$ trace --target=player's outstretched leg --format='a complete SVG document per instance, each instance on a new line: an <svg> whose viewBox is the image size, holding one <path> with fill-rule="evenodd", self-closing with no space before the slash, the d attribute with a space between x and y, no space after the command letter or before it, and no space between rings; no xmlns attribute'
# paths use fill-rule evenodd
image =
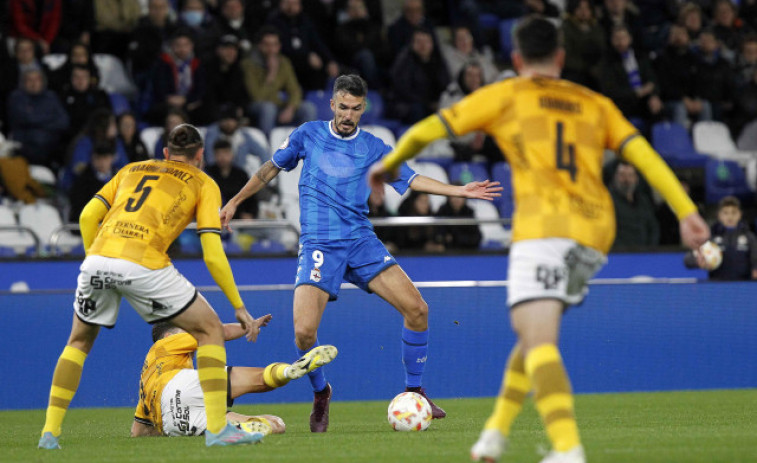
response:
<svg viewBox="0 0 757 463"><path fill-rule="evenodd" d="M337 356L338 352L337 348L332 345L322 345L314 348L300 357L299 359L286 368L283 372L285 376L291 380L298 379L311 372L331 362Z"/></svg>
<svg viewBox="0 0 757 463"><path fill-rule="evenodd" d="M247 444L260 442L265 435L261 432L250 432L245 430L239 425L232 424L227 422L226 426L219 433L214 433L207 429L205 433L206 441L206 446L225 446Z"/></svg>
<svg viewBox="0 0 757 463"><path fill-rule="evenodd" d="M494 411L484 426L484 430L476 443L471 450L472 461L481 461L492 462L497 460L505 450L507 438L510 432L511 425L519 413L530 389L530 381L526 375L524 360L520 347L517 343L510 353L499 395L496 401Z"/></svg>

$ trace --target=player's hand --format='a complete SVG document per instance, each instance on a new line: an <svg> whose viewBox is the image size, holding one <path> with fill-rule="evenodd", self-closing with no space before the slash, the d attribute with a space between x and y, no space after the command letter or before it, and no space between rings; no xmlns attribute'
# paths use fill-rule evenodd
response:
<svg viewBox="0 0 757 463"><path fill-rule="evenodd" d="M680 221L680 231L681 239L684 245L691 249L696 250L710 238L710 230L703 218L697 213L690 214Z"/></svg>
<svg viewBox="0 0 757 463"><path fill-rule="evenodd" d="M379 198L383 200L384 196L384 183L395 179L398 174L397 170L389 171L385 168L382 162L376 162L370 169L368 173L368 183L373 193Z"/></svg>
<svg viewBox="0 0 757 463"><path fill-rule="evenodd" d="M222 229L225 228L230 232L233 232L229 224L236 212L236 206L230 201L221 209L220 214L221 225Z"/></svg>
<svg viewBox="0 0 757 463"><path fill-rule="evenodd" d="M462 187L462 197L473 199L483 199L491 201L496 197L500 197L503 189L498 181L493 182L488 180L477 182L479 181L470 182Z"/></svg>
<svg viewBox="0 0 757 463"><path fill-rule="evenodd" d="M245 338L249 341L255 342L260 331L260 327L252 317L244 306L235 309L235 317L240 324L245 332Z"/></svg>
<svg viewBox="0 0 757 463"><path fill-rule="evenodd" d="M267 326L271 319L272 319L272 315L271 314L267 314L265 315L260 317L256 319L254 319L254 323L255 323L261 328Z"/></svg>

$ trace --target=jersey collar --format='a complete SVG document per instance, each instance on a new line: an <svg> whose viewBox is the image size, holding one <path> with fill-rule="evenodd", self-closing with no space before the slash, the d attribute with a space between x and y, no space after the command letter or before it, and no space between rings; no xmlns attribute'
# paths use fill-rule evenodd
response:
<svg viewBox="0 0 757 463"><path fill-rule="evenodd" d="M330 134L334 137L340 140L352 140L356 138L360 132L360 127L357 128L355 132L351 135L346 137L344 137L340 135L333 130L332 124L333 120L329 120L331 121L327 121L327 123L329 130Z"/></svg>

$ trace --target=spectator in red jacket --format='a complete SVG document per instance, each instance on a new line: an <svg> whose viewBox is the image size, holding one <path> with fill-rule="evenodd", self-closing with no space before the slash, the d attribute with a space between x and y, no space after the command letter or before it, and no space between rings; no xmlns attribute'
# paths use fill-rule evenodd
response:
<svg viewBox="0 0 757 463"><path fill-rule="evenodd" d="M9 0L9 7L12 18L10 36L28 38L34 40L44 54L49 53L50 45L58 34L61 24L61 8L62 0Z"/></svg>

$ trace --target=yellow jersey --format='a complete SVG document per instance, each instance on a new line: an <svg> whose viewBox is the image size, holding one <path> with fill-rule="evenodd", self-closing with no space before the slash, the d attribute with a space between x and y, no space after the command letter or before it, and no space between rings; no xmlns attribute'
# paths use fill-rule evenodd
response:
<svg viewBox="0 0 757 463"><path fill-rule="evenodd" d="M171 264L165 250L196 216L198 233L211 232L220 234L221 228L219 212L221 207L221 196L219 188L213 179L196 167L185 162L160 160L150 160L126 165L95 196L109 209L88 252L89 254L128 260L151 269L161 269Z"/></svg>
<svg viewBox="0 0 757 463"><path fill-rule="evenodd" d="M514 197L516 207L513 216L513 241L559 237L572 239L581 244L605 253L610 249L615 237L615 214L612 200L602 180L602 163L605 149L618 151L638 133L609 99L579 85L564 80L541 77L517 77L485 86L454 105L439 112L451 135L459 136L472 131L484 131L494 138L511 166Z"/></svg>
<svg viewBox="0 0 757 463"><path fill-rule="evenodd" d="M178 372L184 369L193 369L193 355L198 347L197 341L189 333L178 333L166 337L155 342L147 354L142 369L139 388L139 400L135 413L135 420L141 423L153 426L162 433L163 432L162 421L161 399L163 390L169 381L175 377Z"/></svg>

